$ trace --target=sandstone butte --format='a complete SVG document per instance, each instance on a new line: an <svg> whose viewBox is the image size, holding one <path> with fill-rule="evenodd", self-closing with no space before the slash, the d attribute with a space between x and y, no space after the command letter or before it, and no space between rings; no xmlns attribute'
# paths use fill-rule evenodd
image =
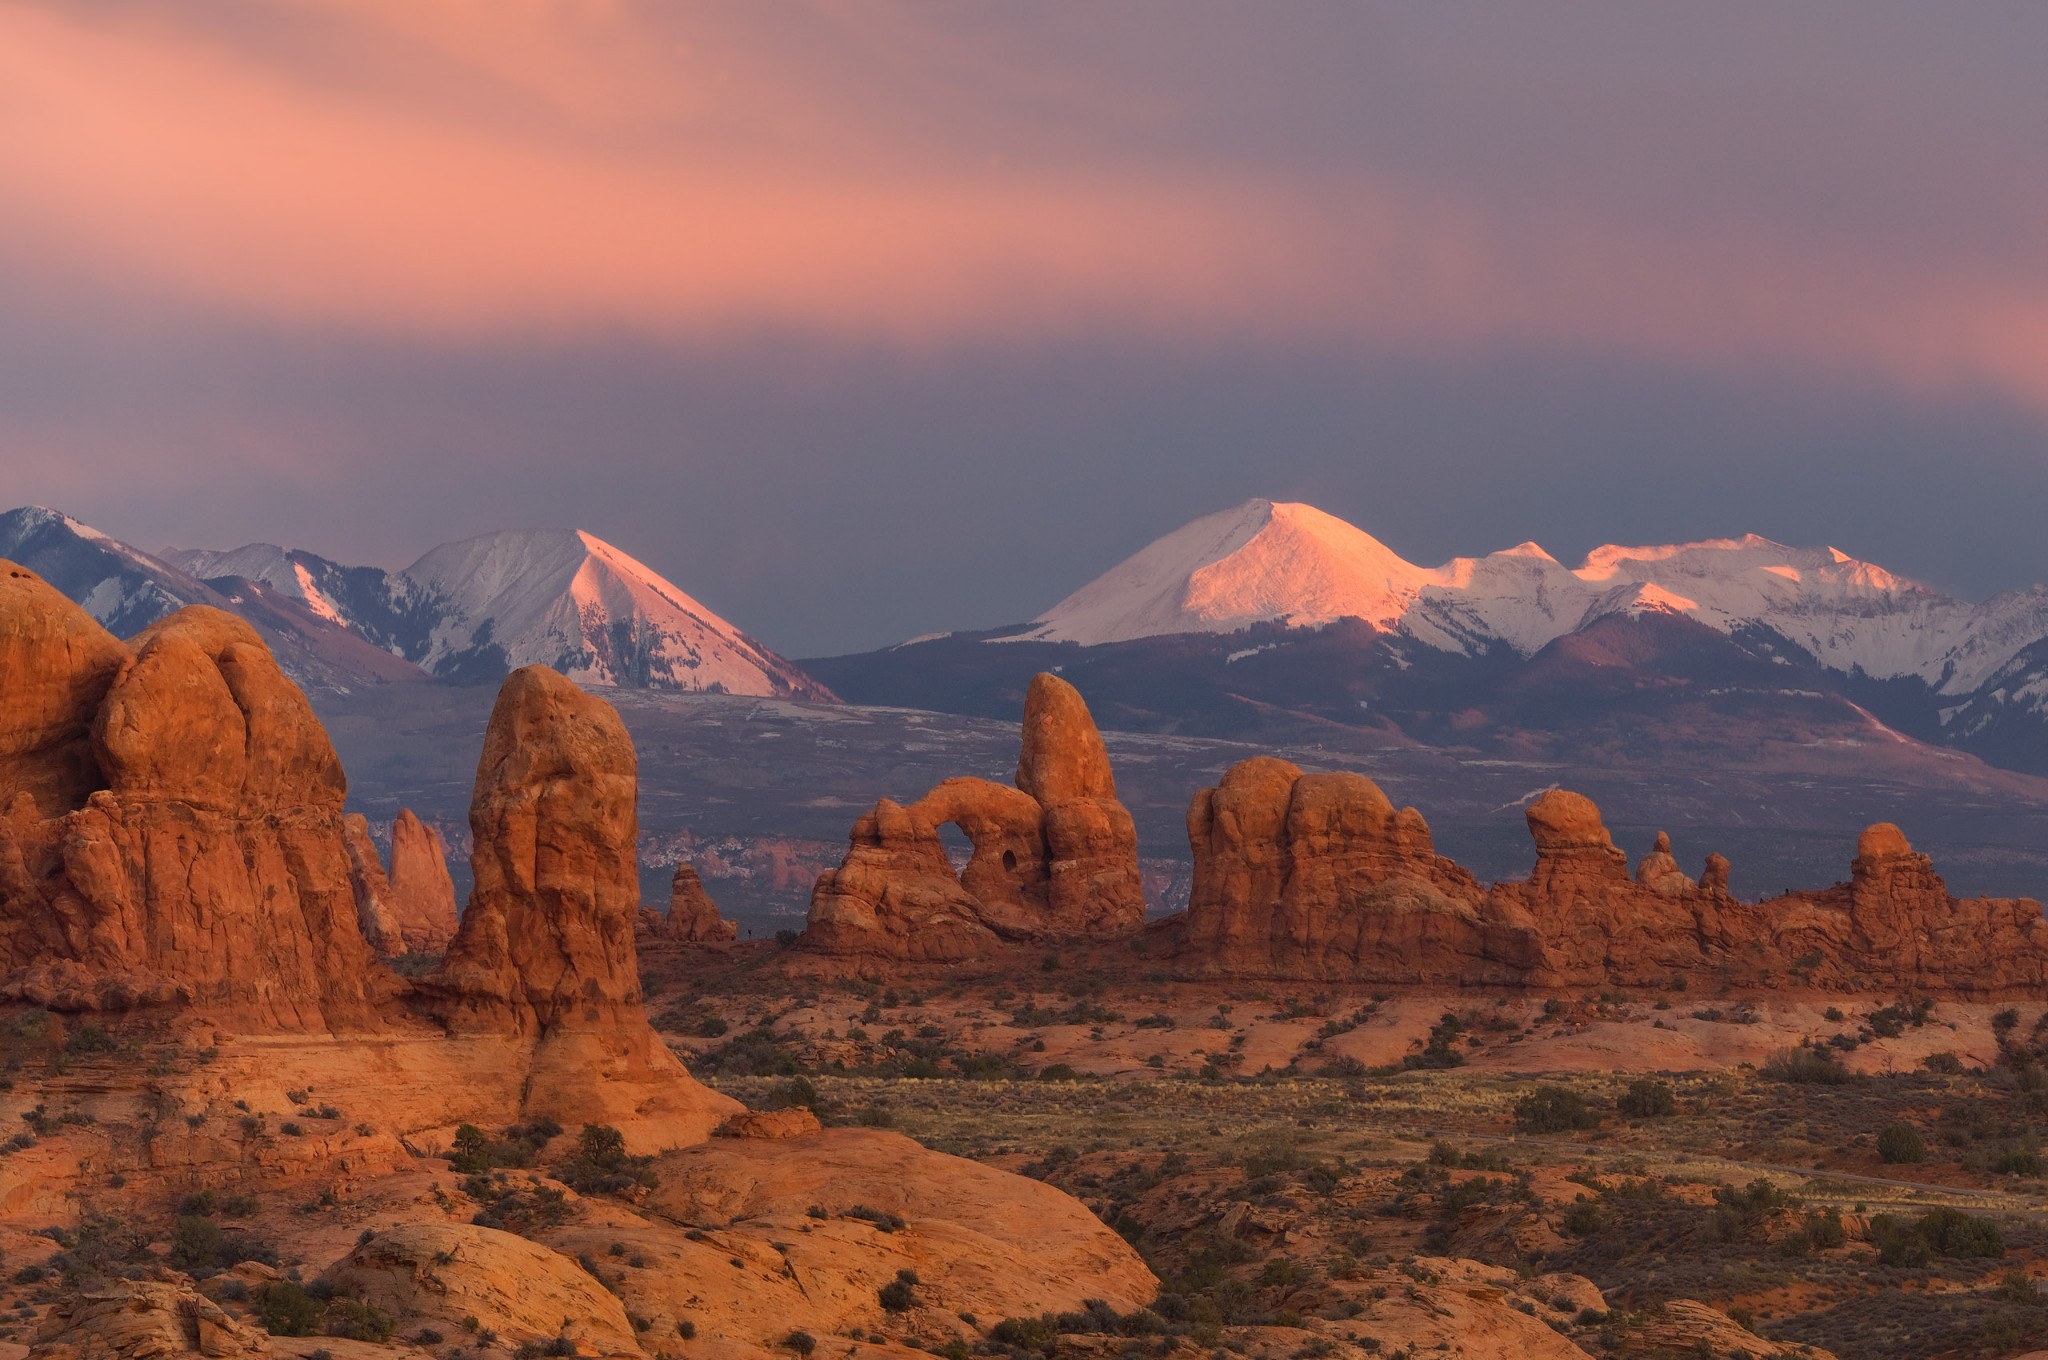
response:
<svg viewBox="0 0 2048 1360"><path fill-rule="evenodd" d="M1662 833L1632 874L1592 801L1569 791L1548 791L1525 810L1537 858L1530 878L1487 886L1435 851L1428 825L1414 808L1395 809L1376 783L1356 773L1305 773L1285 761L1261 756L1241 762L1193 799L1186 820L1195 869L1188 910L1160 925L1182 974L1426 985L1574 988L1596 985L1657 987L1683 976L1742 986L1787 985L1846 991L1897 990L1988 997L2048 987L2048 926L2039 903L2029 899L1957 899L1896 826L1878 823L1862 833L1848 882L1749 904L1728 893L1728 860L1712 854L1697 882L1682 873Z"/></svg>
<svg viewBox="0 0 2048 1360"><path fill-rule="evenodd" d="M0 1119L59 1102L68 1117L0 1161L0 1229L11 1234L76 1217L79 1201L159 1212L199 1189L324 1196L343 1216L284 1216L327 1280L388 1305L402 1334L474 1318L509 1346L570 1334L581 1353L644 1357L643 1335L671 1336L689 1319L705 1355L759 1354L795 1326L830 1333L883 1324L875 1285L914 1265L938 1318L1076 1309L1093 1297L1126 1311L1150 1300L1158 1285L1129 1245L1060 1191L871 1130L820 1130L812 1120L742 1118L738 1103L698 1085L647 1024L632 943L637 905L635 752L612 707L541 666L506 679L486 731L471 810L475 890L439 968L410 980L385 967L361 929L340 763L310 708L245 623L206 608L185 609L124 643L23 567L0 563L0 1000L43 1025L57 1054L67 1026L102 1025L142 1058L95 1059L89 1076L25 1069L0 1096ZM537 1118L617 1126L632 1151L658 1155L659 1203L601 1202L528 1240L471 1223L437 1150L465 1121L493 1130ZM114 1285L52 1309L33 1355L52 1357L301 1354L229 1317L176 1277ZM613 1293L595 1288L575 1259L619 1240L659 1263ZM890 1235L845 1212L866 1204L913 1219Z"/></svg>
<svg viewBox="0 0 2048 1360"><path fill-rule="evenodd" d="M821 875L813 891L802 947L809 953L855 959L954 962L991 956L1006 944L1074 938L1112 938L1133 934L1143 926L1144 908L1133 819L1119 800L1103 741L1079 691L1059 677L1040 673L1028 686L1015 788L976 778L949 778L906 807L885 797L855 823L842 865ZM948 822L958 827L973 845L968 865L956 875L938 832Z"/></svg>

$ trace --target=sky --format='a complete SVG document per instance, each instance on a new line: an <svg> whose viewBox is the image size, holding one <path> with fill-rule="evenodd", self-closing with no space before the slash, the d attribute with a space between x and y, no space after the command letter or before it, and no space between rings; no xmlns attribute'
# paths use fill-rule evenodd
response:
<svg viewBox="0 0 2048 1360"><path fill-rule="evenodd" d="M396 568L438 543L504 527L578 526L616 543L789 656L861 650L929 631L1020 622L1179 523L1256 496L1313 502L1426 565L1534 539L1568 562L1597 545L1743 534L1833 546L1971 598L2048 577L2048 214L2048 5L1847 0L1697 4L1151 0L1060 5L888 0L180 0L0 0L0 505L47 503L145 548L274 542Z"/></svg>

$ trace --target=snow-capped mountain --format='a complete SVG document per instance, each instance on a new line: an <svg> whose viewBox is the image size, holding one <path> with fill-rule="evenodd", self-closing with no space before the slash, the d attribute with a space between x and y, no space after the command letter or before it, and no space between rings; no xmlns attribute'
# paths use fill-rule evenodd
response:
<svg viewBox="0 0 2048 1360"><path fill-rule="evenodd" d="M484 664L497 671L535 662L551 665L584 684L830 699L821 686L636 559L586 532L544 530L499 532L443 546L428 553L401 575L431 600L436 620L419 660L435 674L467 673Z"/></svg>
<svg viewBox="0 0 2048 1360"><path fill-rule="evenodd" d="M1107 726L1202 735L1310 740L1333 725L1403 745L1449 746L1503 759L1598 757L1622 763L1842 759L1884 779L1887 760L1952 761L1946 745L2009 768L2048 774L2048 588L2036 586L1969 603L1829 548L1794 548L1755 536L1672 545L1599 547L1574 568L1531 543L1429 567L1407 561L1365 531L1310 506L1257 500L1198 520L1153 542L1024 625L977 633L938 634L872 653L802 663L851 702L929 707L995 717L1013 710L1034 670L1056 668L1080 685Z"/></svg>
<svg viewBox="0 0 2048 1360"><path fill-rule="evenodd" d="M259 580L225 575L210 584L174 562L141 551L57 511L39 507L23 507L0 514L0 556L25 565L72 598L117 636L129 636L179 608L199 603L241 614L265 638L283 669L302 685L341 690L357 684L425 678L416 666L307 605L303 599Z"/></svg>
<svg viewBox="0 0 2048 1360"><path fill-rule="evenodd" d="M1016 640L1074 642L1089 646L1179 634L1234 632L1260 622L1314 628L1346 617L1437 650L1470 655L1503 645L1526 657L1604 617L1660 612L1689 618L1730 636L1764 629L1831 670L1879 679L1917 678L1946 696L1970 694L2048 632L2048 588L2008 592L1980 605L1958 600L1829 548L1795 549L1754 535L1677 545L1597 548L1577 568L1567 568L1533 543L1428 569L1406 561L1363 530L1307 505L1254 500L1165 535L1040 615Z"/></svg>
<svg viewBox="0 0 2048 1360"><path fill-rule="evenodd" d="M21 562L81 603L112 631L124 637L186 604L202 603L240 613L264 633L286 670L302 683L327 688L400 678L493 681L519 665L546 663L588 686L622 686L831 700L830 691L630 555L587 533L567 530L505 531L435 548L403 572L341 564L308 552L260 542L225 551L173 548L149 555L54 511L30 507L0 515L0 556Z"/></svg>

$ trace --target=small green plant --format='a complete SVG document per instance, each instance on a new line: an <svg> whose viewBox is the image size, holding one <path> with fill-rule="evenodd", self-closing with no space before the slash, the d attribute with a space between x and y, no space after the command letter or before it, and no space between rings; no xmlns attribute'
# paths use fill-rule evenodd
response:
<svg viewBox="0 0 2048 1360"><path fill-rule="evenodd" d="M1889 1165L1921 1163L1926 1158L1926 1145L1920 1134L1910 1124L1894 1123L1881 1130L1877 1137L1876 1144L1881 1161Z"/></svg>
<svg viewBox="0 0 2048 1360"><path fill-rule="evenodd" d="M1617 1107L1622 1114L1631 1118L1652 1118L1667 1117L1676 1114L1675 1094L1669 1083L1651 1078L1635 1080L1617 1102Z"/></svg>
<svg viewBox="0 0 2048 1360"><path fill-rule="evenodd" d="M1518 1130L1526 1133L1545 1134L1598 1128L1600 1115L1583 1095L1566 1087L1545 1085L1518 1100L1514 1108L1515 1123Z"/></svg>

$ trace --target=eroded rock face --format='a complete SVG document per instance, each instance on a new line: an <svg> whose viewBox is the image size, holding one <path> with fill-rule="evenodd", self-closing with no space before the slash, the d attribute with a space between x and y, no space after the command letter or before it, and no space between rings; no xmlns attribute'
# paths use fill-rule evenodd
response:
<svg viewBox="0 0 2048 1360"><path fill-rule="evenodd" d="M417 988L430 1009L458 1033L504 1034L532 1046L524 1112L569 1121L614 1123L641 1145L671 1146L700 1140L738 1104L695 1083L646 1022L633 943L637 901L637 759L626 729L613 708L547 667L529 666L506 678L487 727L471 808L474 891L442 966Z"/></svg>
<svg viewBox="0 0 2048 1360"><path fill-rule="evenodd" d="M433 956L445 952L453 940L459 926L456 893L448 865L446 843L436 829L424 823L409 809L401 809L393 824L390 868L388 878L391 918L398 937L399 952Z"/></svg>
<svg viewBox="0 0 2048 1360"><path fill-rule="evenodd" d="M356 895L341 808L346 787L338 760L310 707L247 623L220 611L194 606L163 619L124 646L106 637L83 611L16 567L0 566L0 688L10 696L7 752L0 755L0 784L16 792L0 816L0 997L69 1010L189 1006L238 1026L282 1032L377 1028L380 979L357 921ZM20 713L11 704L16 692L36 696Z"/></svg>
<svg viewBox="0 0 2048 1360"><path fill-rule="evenodd" d="M1530 951L1529 931L1513 922L1485 922L1469 905L1478 887L1463 870L1436 855L1427 825L1413 809L1397 810L1373 781L1352 773L1305 774L1288 762L1260 756L1231 767L1217 788L1196 794L1187 819L1196 872L1185 930L1201 972L1227 974L1242 971L1308 977L1344 977L1363 969L1388 980L1436 982L1459 977L1498 982Z"/></svg>
<svg viewBox="0 0 2048 1360"><path fill-rule="evenodd" d="M21 793L33 797L42 816L56 816L79 807L93 790L104 786L90 739L95 717L118 671L133 658L127 649L78 606L25 568L0 560L0 680L4 680L5 703L0 703L0 809L10 806Z"/></svg>
<svg viewBox="0 0 2048 1360"><path fill-rule="evenodd" d="M843 865L819 877L804 940L810 950L837 955L948 961L985 956L1006 941L1115 936L1136 931L1145 918L1134 822L1117 798L1105 747L1079 692L1057 677L1041 674L1028 690L1016 789L975 778L948 778L907 808L885 799L855 826ZM948 823L959 826L974 847L968 864L956 875L937 832Z"/></svg>
<svg viewBox="0 0 2048 1360"><path fill-rule="evenodd" d="M1435 855L1426 826L1412 808L1397 812L1372 782L1351 774L1304 774L1284 761L1257 757L1232 768L1217 787L1196 794L1187 818L1195 871L1189 909L1177 929L1184 972L1342 981L1521 986L1666 985L1673 976L1699 972L1738 985L1767 985L1799 963L1803 985L1860 989L1903 988L1982 996L2048 985L2048 924L2032 900L1957 900L1896 827L1880 824L1863 833L1849 883L1751 905L1729 895L1727 859L1711 854L1697 884L1681 871L1663 834L1631 878L1592 801L1565 791L1546 792L1526 810L1538 860L1529 879L1483 888L1458 866Z"/></svg>
<svg viewBox="0 0 2048 1360"><path fill-rule="evenodd" d="M1663 897L1678 897L1691 890L1696 886L1693 880L1683 873L1671 851L1671 843L1667 834L1659 831L1651 851L1638 862L1634 879L1639 885ZM1722 880L1725 886L1725 871Z"/></svg>
<svg viewBox="0 0 2048 1360"><path fill-rule="evenodd" d="M37 1360L158 1360L178 1356L206 1357L210 1360L257 1360L270 1354L266 1334L252 1325L237 1320L181 1277L175 1279L116 1282L68 1296L54 1304L28 1353Z"/></svg>

